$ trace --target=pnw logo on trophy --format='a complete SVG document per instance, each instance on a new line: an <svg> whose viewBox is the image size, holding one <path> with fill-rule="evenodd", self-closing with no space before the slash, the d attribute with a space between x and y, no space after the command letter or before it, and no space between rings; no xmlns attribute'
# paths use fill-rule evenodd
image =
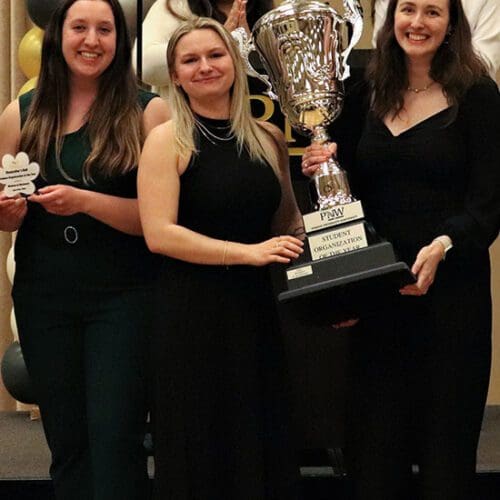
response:
<svg viewBox="0 0 500 500"><path fill-rule="evenodd" d="M320 143L330 141L325 128L334 121L341 112L344 96L343 82L350 74L347 58L361 36L363 27L362 11L359 0L343 0L345 13L343 18L332 7L317 0L286 0L280 6L270 11L258 20L252 32L252 40L247 39L243 29L239 28L235 34L250 75L258 77L268 85L268 96L279 100L280 107L294 129ZM335 318L335 308L340 315L360 314L362 310L352 306L354 302L363 302L363 296L380 293L384 287L391 292L415 279L405 263L396 261L392 245L388 242L369 243L361 202L352 196L346 174L334 158L322 164L313 177L318 197L318 211L304 215L304 221L311 257L311 261L299 263L287 269L288 290L279 294L279 300L312 307L317 310L320 301L324 300L330 319ZM250 65L248 55L251 50L257 50L269 78L260 76ZM348 44L343 41L347 24L351 26L352 35Z"/></svg>

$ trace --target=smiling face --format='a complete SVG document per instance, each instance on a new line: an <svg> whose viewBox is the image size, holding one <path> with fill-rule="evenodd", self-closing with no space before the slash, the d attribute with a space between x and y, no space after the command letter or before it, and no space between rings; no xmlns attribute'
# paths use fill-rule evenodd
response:
<svg viewBox="0 0 500 500"><path fill-rule="evenodd" d="M68 9L62 28L62 52L70 73L74 78L96 80L106 70L114 59L116 48L116 28L112 9L107 2L100 0L78 0Z"/></svg>
<svg viewBox="0 0 500 500"><path fill-rule="evenodd" d="M425 60L430 62L445 39L448 29L450 17L449 12L449 0L399 0L396 6L394 18L394 31L397 42L405 53L407 58L411 60Z"/></svg>
<svg viewBox="0 0 500 500"><path fill-rule="evenodd" d="M229 106L231 88L234 82L235 74L234 64L230 54L222 38L213 29L196 29L181 37L175 48L175 55L172 79L176 85L180 85L189 98L190 104L195 112L198 105L210 103L216 106L225 105Z"/></svg>

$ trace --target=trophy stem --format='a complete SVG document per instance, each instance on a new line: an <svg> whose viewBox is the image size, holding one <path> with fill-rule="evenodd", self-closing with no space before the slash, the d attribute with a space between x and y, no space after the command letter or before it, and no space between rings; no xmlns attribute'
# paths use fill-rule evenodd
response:
<svg viewBox="0 0 500 500"><path fill-rule="evenodd" d="M347 177L347 173L342 169L336 159L330 158L328 161L321 163L313 178L318 197L317 202L321 211L332 207L349 203L356 201L351 192ZM329 142L330 139L325 127L319 126L313 130L313 135L312 142L322 144Z"/></svg>

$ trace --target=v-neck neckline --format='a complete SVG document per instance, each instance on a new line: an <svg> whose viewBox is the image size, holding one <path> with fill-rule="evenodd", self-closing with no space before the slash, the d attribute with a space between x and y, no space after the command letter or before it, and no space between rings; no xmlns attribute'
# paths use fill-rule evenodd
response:
<svg viewBox="0 0 500 500"><path fill-rule="evenodd" d="M433 114L432 114L418 122L409 127L410 128L405 129L398 134L394 134L390 128L386 124L383 119L379 119L385 129L390 135L391 137L395 139L399 138L429 121L438 117L450 110L454 106L447 106L447 107Z"/></svg>

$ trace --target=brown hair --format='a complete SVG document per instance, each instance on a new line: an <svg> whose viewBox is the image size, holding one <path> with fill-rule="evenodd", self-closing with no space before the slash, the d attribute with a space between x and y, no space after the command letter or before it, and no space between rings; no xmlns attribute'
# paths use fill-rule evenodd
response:
<svg viewBox="0 0 500 500"><path fill-rule="evenodd" d="M87 128L91 146L91 153L84 163L82 176L85 183L92 182L94 175L98 172L106 177L123 173L132 169L137 165L143 138L142 123L142 113L137 98L137 85L131 66L131 44L124 15L118 0L100 0L109 4L113 12L116 31L116 50L114 59L100 77L97 95L88 113ZM36 91L21 133L21 148L40 163L42 175L46 175L46 162L49 147L54 140L57 165L62 175L67 179L73 181L63 169L60 160L63 138L64 123L67 115L70 91L69 84L69 70L62 52L62 29L68 9L78 0L67 0L58 5L45 30L42 51L41 70Z"/></svg>
<svg viewBox="0 0 500 500"><path fill-rule="evenodd" d="M449 12L450 16L449 31L444 41L438 49L431 63L430 78L441 84L450 105L456 105L468 89L482 77L488 74L486 66L479 56L475 54L472 44L470 28L461 4L460 0L449 0ZM389 113L396 115L402 110L404 101L404 93L409 84L404 53L395 38L394 27L395 11L399 0L390 0L385 21L378 34L376 48L367 69L367 79L372 88L372 109L376 116L382 118Z"/></svg>

